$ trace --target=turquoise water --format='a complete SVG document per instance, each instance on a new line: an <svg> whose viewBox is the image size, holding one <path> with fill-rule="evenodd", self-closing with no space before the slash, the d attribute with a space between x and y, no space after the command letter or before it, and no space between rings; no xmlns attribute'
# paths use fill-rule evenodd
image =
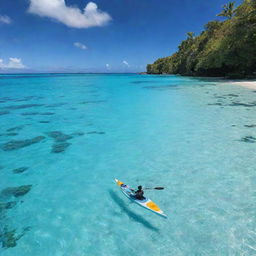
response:
<svg viewBox="0 0 256 256"><path fill-rule="evenodd" d="M0 211L0 254L4 256L38 256L49 255L53 256L152 255L256 255L256 154L256 92L248 89L230 84L221 84L221 81L174 76L112 75L76 74L40 75L0 75L0 82ZM147 190L146 195L159 205L169 218L164 219L142 208L128 200L114 183L115 177L134 187L140 184L147 187L164 186L165 190Z"/></svg>

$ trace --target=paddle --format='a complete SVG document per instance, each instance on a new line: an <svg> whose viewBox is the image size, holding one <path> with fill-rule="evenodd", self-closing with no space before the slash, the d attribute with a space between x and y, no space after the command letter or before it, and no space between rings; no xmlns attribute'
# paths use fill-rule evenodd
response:
<svg viewBox="0 0 256 256"><path fill-rule="evenodd" d="M163 190L165 188L163 187L155 187L153 188L143 188L146 189L150 189Z"/></svg>

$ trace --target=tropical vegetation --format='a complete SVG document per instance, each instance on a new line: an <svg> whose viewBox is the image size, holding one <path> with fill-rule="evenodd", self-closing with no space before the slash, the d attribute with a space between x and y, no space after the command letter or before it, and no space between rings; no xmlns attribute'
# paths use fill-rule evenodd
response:
<svg viewBox="0 0 256 256"><path fill-rule="evenodd" d="M221 76L237 78L256 76L256 0L244 0L242 4L235 8L235 3L231 2L223 6L223 11L216 16L226 17L224 21L216 20L208 22L204 27L206 29L196 36L191 32L187 32L187 37L178 47L178 51L171 56L158 59L152 64L147 64L147 73L152 74L177 74L193 76Z"/></svg>

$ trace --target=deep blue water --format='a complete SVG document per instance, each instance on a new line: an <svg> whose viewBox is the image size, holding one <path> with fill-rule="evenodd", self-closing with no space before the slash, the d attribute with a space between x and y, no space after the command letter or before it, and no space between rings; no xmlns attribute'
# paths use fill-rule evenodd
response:
<svg viewBox="0 0 256 256"><path fill-rule="evenodd" d="M172 76L81 74L37 74L33 75L0 75L0 239L1 245L0 254L4 256L56 256L73 256L138 255L142 256L187 255L256 255L256 95L255 91L214 80ZM164 191L148 190L144 193L162 208L169 218L164 219L147 211L125 198L113 181L115 177L132 186L142 185L147 187L164 186Z"/></svg>

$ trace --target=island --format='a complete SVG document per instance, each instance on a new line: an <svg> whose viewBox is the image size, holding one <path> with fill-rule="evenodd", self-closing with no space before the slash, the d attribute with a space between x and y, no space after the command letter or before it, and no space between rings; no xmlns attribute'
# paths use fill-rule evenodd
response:
<svg viewBox="0 0 256 256"><path fill-rule="evenodd" d="M198 76L221 77L236 79L245 78L256 78L256 0L244 0L243 3L235 8L235 2L231 2L223 6L223 10L217 16L225 17L225 21L214 20L207 23L204 27L205 29L199 35L195 36L193 32L188 32L187 37L178 47L178 51L169 57L160 58L153 63L147 65L147 74L178 74L188 76Z"/></svg>

